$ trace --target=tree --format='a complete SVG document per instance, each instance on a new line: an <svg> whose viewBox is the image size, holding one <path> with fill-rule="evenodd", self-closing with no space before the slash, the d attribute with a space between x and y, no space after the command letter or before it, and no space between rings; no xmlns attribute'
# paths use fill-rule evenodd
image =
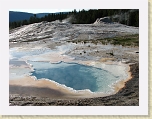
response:
<svg viewBox="0 0 152 119"><path fill-rule="evenodd" d="M134 26L139 26L139 12L130 12L129 17L129 24L127 25Z"/></svg>
<svg viewBox="0 0 152 119"><path fill-rule="evenodd" d="M28 21L27 20L23 20L22 23L22 25L28 25Z"/></svg>

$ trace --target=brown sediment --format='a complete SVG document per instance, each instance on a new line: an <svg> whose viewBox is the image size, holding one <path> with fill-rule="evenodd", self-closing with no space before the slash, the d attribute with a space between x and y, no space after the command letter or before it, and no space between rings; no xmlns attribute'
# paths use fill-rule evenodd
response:
<svg viewBox="0 0 152 119"><path fill-rule="evenodd" d="M129 68L127 72L128 74L128 78L124 80L121 80L114 84L113 87L113 88L116 94L119 90L120 90L125 87L125 83L130 80L132 79L131 71L130 70L130 66L127 67Z"/></svg>
<svg viewBox="0 0 152 119"><path fill-rule="evenodd" d="M45 97L43 96L47 97L52 98L58 97L62 98L62 97L67 95L67 97L71 95L72 96L73 94L68 90L63 88L48 80L35 80L29 76L26 76L20 79L9 80L9 84L11 88L10 89L10 94L18 94L22 95L26 94L40 97ZM21 91L23 87L24 91L22 93ZM31 90L31 89L33 89L32 93ZM56 93L57 92L59 93Z"/></svg>
<svg viewBox="0 0 152 119"><path fill-rule="evenodd" d="M102 62L113 61L116 59L114 58L102 58L98 61Z"/></svg>
<svg viewBox="0 0 152 119"><path fill-rule="evenodd" d="M44 87L39 88L41 87L26 86L14 85L9 85L9 91L11 95L16 94L22 96L31 96L44 98L43 97L47 98L46 97L54 99L55 97L55 99L57 98L62 99L62 96L63 98L66 94L61 91L50 88Z"/></svg>
<svg viewBox="0 0 152 119"><path fill-rule="evenodd" d="M95 94L87 91L79 91L69 90L66 86L66 88L52 81L44 79L39 80L35 80L29 76L25 76L25 77L17 79L9 80L9 86L11 87L9 91L9 92L12 96L13 94L26 95L26 96L29 95L41 97L48 97L53 99L54 98L61 99L78 98L84 98L96 96L96 97L99 96L99 94ZM100 97L101 96L107 96L104 94L100 93ZM33 89L32 93L31 90L31 89ZM21 91L22 89L23 87L23 91ZM58 92L57 94L55 93ZM45 90L46 88L46 92Z"/></svg>

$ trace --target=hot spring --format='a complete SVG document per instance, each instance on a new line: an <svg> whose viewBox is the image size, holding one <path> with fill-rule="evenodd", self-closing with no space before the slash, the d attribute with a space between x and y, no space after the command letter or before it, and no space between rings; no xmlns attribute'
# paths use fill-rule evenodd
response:
<svg viewBox="0 0 152 119"><path fill-rule="evenodd" d="M127 72L124 72L123 74L122 66L116 65L108 65L104 68L99 68L91 66L84 65L76 63L70 63L62 62L56 63L44 62L38 61L40 62L32 61L28 61L28 63L32 65L33 70L30 75L36 77L37 80L46 79L50 79L48 80L54 81L59 84L73 89L74 90L89 90L92 92L113 93L113 87L112 89L113 84L119 81L127 78Z"/></svg>
<svg viewBox="0 0 152 119"><path fill-rule="evenodd" d="M29 76L35 77L36 80L42 80L46 79L54 82L58 85L62 86L68 89L76 91L84 91L86 90L92 92L98 93L98 92L106 94L111 94L116 91L114 89L114 84L119 83L117 82L125 80L124 81L129 78L128 73L128 69L125 64L120 63L120 66L118 62L115 64L107 64L92 60L93 61L89 60L90 64L86 64L82 61L78 63L77 64L77 60L64 61L66 58L59 52L63 51L58 49L54 50L51 50L47 48L33 48L32 50L26 49L13 48L11 49L10 50L10 62L9 60L10 66L10 80L12 79L21 78L28 75ZM54 63L50 63L55 60L60 61L62 62ZM55 57L54 53L59 54ZM55 59L51 61L51 58Z"/></svg>

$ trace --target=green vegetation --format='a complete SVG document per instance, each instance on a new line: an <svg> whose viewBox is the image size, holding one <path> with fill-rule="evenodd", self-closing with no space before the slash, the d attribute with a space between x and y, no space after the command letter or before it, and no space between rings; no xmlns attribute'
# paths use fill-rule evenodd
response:
<svg viewBox="0 0 152 119"><path fill-rule="evenodd" d="M82 10L78 12L75 10L71 12L69 12L53 13L43 16L45 17L39 18L36 15L36 13L33 17L32 15L29 20L18 21L12 22L9 23L9 28L11 29L25 25L36 23L42 22L43 21L47 21L49 22L57 20L62 21L62 20L71 16L71 21L69 21L73 24L87 24L94 23L98 17L99 18L110 16L111 21L116 22L118 22L126 25L138 27L139 25L139 10L137 9L91 9L87 11L83 10Z"/></svg>
<svg viewBox="0 0 152 119"><path fill-rule="evenodd" d="M134 34L136 35L130 35L122 36L111 38L102 39L98 39L99 42L100 40L102 44L107 44L108 43L116 45L129 46L139 46L139 34Z"/></svg>
<svg viewBox="0 0 152 119"><path fill-rule="evenodd" d="M81 39L70 41L66 41L68 42L77 43L75 44L80 43L85 43L83 44L88 43L92 43L96 45L98 44L96 43L101 43L105 45L110 44L108 43L115 45L130 46L139 46L139 34L133 34L135 35L130 35L120 36L112 38L108 38L93 40L85 40ZM91 45L87 46L90 47L90 46Z"/></svg>
<svg viewBox="0 0 152 119"><path fill-rule="evenodd" d="M41 39L34 38L33 39L29 39L25 41L20 41L23 42L31 42L40 40Z"/></svg>
<svg viewBox="0 0 152 119"><path fill-rule="evenodd" d="M109 52L111 53L105 53L110 55L113 56L114 56L113 52Z"/></svg>
<svg viewBox="0 0 152 119"><path fill-rule="evenodd" d="M17 41L21 42L30 42L42 40L48 39L46 38L51 38L51 36L45 36L47 37L40 38L36 38L23 40L22 41L20 40ZM9 41L12 42L12 41L13 40ZM44 41L44 42L45 42L46 41Z"/></svg>

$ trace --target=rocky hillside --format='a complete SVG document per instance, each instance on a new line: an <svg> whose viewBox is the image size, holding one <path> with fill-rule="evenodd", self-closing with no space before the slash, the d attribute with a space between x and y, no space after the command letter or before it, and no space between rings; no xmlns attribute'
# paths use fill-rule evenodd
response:
<svg viewBox="0 0 152 119"><path fill-rule="evenodd" d="M117 23L99 24L75 24L65 23L57 21L53 21L55 22L46 22L36 23L28 25L23 25L25 26L20 27L10 30L9 35L9 41L12 42L23 42L36 41L40 40L45 39L56 41L65 40L86 40L84 39L90 40L94 40L104 38L111 38L113 37L126 35L137 34L139 33L139 28L137 27L128 26Z"/></svg>

